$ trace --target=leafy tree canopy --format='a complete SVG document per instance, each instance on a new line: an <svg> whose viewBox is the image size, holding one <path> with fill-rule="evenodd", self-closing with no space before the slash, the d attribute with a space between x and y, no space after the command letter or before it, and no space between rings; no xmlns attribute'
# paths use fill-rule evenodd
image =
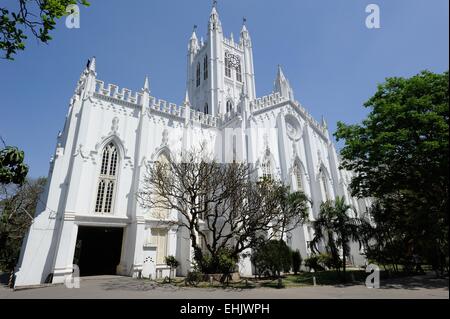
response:
<svg viewBox="0 0 450 319"><path fill-rule="evenodd" d="M28 166L23 163L24 159L24 152L14 147L7 146L3 149L0 149L0 184L9 184L11 183L20 185L24 183L26 176L28 172Z"/></svg>
<svg viewBox="0 0 450 319"><path fill-rule="evenodd" d="M52 39L50 32L55 28L56 20L72 12L65 10L69 5L80 4L89 7L89 3L85 0L19 0L15 8L0 7L0 50L3 54L3 58L12 60L17 51L25 49L25 41L28 37L25 33L28 29L40 42L47 43Z"/></svg>
<svg viewBox="0 0 450 319"><path fill-rule="evenodd" d="M292 265L292 252L288 245L282 240L273 239L268 241L261 243L255 250L252 256L252 261L256 267L258 272L261 274L267 273L274 277L279 277L281 272L288 272Z"/></svg>
<svg viewBox="0 0 450 319"><path fill-rule="evenodd" d="M361 124L349 125L339 122L336 138L345 140L345 145L341 152L343 167L356 172L350 184L353 195L371 197L375 198L374 207L369 213L376 224L375 228L365 227L368 231L362 232L370 235L364 240L373 258L395 264L400 263L407 264L416 255L433 265L434 269L441 271L448 266L448 214L449 116L448 94L449 76L448 71L440 75L425 71L408 79L396 77L386 79L386 83L380 84L374 96L364 104L372 111ZM375 245L367 245L371 239L375 240Z"/></svg>
<svg viewBox="0 0 450 319"><path fill-rule="evenodd" d="M357 173L351 184L354 195L379 197L401 190L409 190L417 192L425 192L432 196L446 196L448 188L448 162L449 158L448 147L449 138L448 71L442 74L434 74L426 70L419 74L408 79L398 77L388 78L385 83L379 85L376 94L365 103L365 107L373 109L365 120L361 124L349 125L339 122L337 131L335 135L338 140L345 139L345 145L341 152L343 161L342 166Z"/></svg>

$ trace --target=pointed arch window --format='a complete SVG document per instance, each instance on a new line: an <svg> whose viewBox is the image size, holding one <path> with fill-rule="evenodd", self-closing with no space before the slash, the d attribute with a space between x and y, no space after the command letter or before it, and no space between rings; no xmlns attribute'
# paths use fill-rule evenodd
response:
<svg viewBox="0 0 450 319"><path fill-rule="evenodd" d="M205 55L204 60L204 80L207 80L208 78L208 57L209 56Z"/></svg>
<svg viewBox="0 0 450 319"><path fill-rule="evenodd" d="M231 100L227 100L226 105L226 112L228 113L232 112L233 108L233 105Z"/></svg>
<svg viewBox="0 0 450 319"><path fill-rule="evenodd" d="M200 63L197 64L196 77L196 86L199 87L201 82L200 75L201 77L200 64Z"/></svg>
<svg viewBox="0 0 450 319"><path fill-rule="evenodd" d="M321 167L321 171L320 180L321 190L324 196L324 198L326 201L331 200L331 198L330 191L328 186L327 175L325 171Z"/></svg>
<svg viewBox="0 0 450 319"><path fill-rule="evenodd" d="M294 174L296 185L296 191L303 191L302 174L301 168L299 163L296 163L294 167Z"/></svg>
<svg viewBox="0 0 450 319"><path fill-rule="evenodd" d="M153 208L153 212L152 217L160 220L164 220L168 218L170 211L168 207L169 206L166 200L159 194L153 194L155 203L157 203L156 207ZM169 176L170 172L170 164L169 157L165 153L161 153L158 157L155 163L157 165L161 168L162 172L165 176Z"/></svg>
<svg viewBox="0 0 450 319"><path fill-rule="evenodd" d="M208 103L205 103L204 109L204 113L207 114L209 114L209 108Z"/></svg>
<svg viewBox="0 0 450 319"><path fill-rule="evenodd" d="M118 154L117 147L112 142L104 147L102 154L102 161L100 170L100 174L97 186L97 194L95 208L95 213L104 213L108 214L113 212L113 203L117 181Z"/></svg>
<svg viewBox="0 0 450 319"><path fill-rule="evenodd" d="M225 62L225 76L231 78L231 62L229 57L227 56L226 55Z"/></svg>
<svg viewBox="0 0 450 319"><path fill-rule="evenodd" d="M266 155L264 158L261 166L262 170L262 174L264 178L268 178L272 179L273 178L272 171L272 165L271 161L270 156L271 155L267 154Z"/></svg>

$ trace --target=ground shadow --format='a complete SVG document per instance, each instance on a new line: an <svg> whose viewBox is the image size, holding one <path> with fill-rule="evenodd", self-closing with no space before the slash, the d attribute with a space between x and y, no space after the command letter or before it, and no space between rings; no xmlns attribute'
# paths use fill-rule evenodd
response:
<svg viewBox="0 0 450 319"><path fill-rule="evenodd" d="M384 280L381 277L380 288L383 289L406 289L410 290L427 289L433 289L442 288L449 291L449 278L437 278L434 273L429 273L425 275L401 277L397 278L389 278Z"/></svg>

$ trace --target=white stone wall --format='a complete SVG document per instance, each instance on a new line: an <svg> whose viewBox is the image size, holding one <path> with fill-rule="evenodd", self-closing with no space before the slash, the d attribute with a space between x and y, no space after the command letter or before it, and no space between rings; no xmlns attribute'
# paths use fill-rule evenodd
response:
<svg viewBox="0 0 450 319"><path fill-rule="evenodd" d="M324 121L320 124L312 118L302 105L293 99L293 91L280 68L276 79L275 93L256 99L251 41L247 28L243 26L239 45L223 37L221 28L212 30L210 21L207 43L199 46L194 32L189 46L187 96L182 106L151 97L147 79L142 90L135 92L98 80L94 58L81 76L70 104L63 131L58 136L56 149L51 163L47 188L41 198L43 204L37 208L35 220L24 241L16 274L16 286L32 285L44 282L49 274L53 273L53 283L62 282L71 276L78 226L122 227L124 231L121 258L117 271L122 275L152 277L168 275L168 269L159 269L148 261L156 258L155 248L147 245L151 227L169 227L169 223L157 221L151 213L138 205L136 195L145 174L145 165L154 162L162 152L170 156L178 155L181 150L203 145L220 161L231 162L233 158L233 138L234 134L237 160L247 161L259 167L267 153L273 166L273 176L295 189L294 165L300 165L303 190L311 200L310 219L314 220L325 197L324 190L320 185L320 171L325 172L330 197L342 196L361 213L370 202L366 200L354 200L347 190L352 173L339 170L338 157ZM95 213L95 201L103 147L113 141L119 150L118 174L112 214L104 215ZM185 230L177 232L170 228L168 239L168 255L174 255L181 263L176 274L184 275L190 270L192 254L189 235ZM244 85L223 78L224 48L239 54L242 60ZM310 252L307 245L313 235L309 224L300 226L289 235L288 242L293 249L299 249L304 259ZM195 67L198 60L202 66L201 79L203 84L203 56L207 51L210 61L208 80L200 89L195 87ZM251 276L253 270L249 259L242 259L240 267L241 275ZM360 265L365 262L356 246L352 245L353 260ZM207 99L214 116L197 112ZM236 103L233 112L222 112L229 97ZM171 212L169 219L173 220L179 217L177 212Z"/></svg>

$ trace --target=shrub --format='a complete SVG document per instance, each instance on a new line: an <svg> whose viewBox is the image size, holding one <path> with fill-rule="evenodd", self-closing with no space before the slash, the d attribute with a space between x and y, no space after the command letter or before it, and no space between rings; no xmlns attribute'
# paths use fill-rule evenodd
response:
<svg viewBox="0 0 450 319"><path fill-rule="evenodd" d="M318 255L318 261L324 268L331 269L340 269L342 266L342 260L338 257L335 259L332 254L328 253L322 253Z"/></svg>
<svg viewBox="0 0 450 319"><path fill-rule="evenodd" d="M316 272L319 271L323 271L324 269L324 267L320 264L318 255L311 255L310 257L306 258L304 262L305 266L311 269Z"/></svg>
<svg viewBox="0 0 450 319"><path fill-rule="evenodd" d="M292 263L292 254L291 249L287 246L285 242L281 240L270 240L270 241L263 243L258 247L256 249L252 256L252 261L256 268L259 274L268 274L274 277L279 277L281 271L287 272L290 270Z"/></svg>
<svg viewBox="0 0 450 319"><path fill-rule="evenodd" d="M305 266L316 271L322 271L326 269L338 269L342 267L342 261L338 256L337 260L329 253L321 253L319 254L310 256L309 258L305 259L305 263L304 261Z"/></svg>
<svg viewBox="0 0 450 319"><path fill-rule="evenodd" d="M302 262L302 258L300 253L298 249L293 252L292 253L292 266L294 274L297 274L300 270L300 269Z"/></svg>
<svg viewBox="0 0 450 319"><path fill-rule="evenodd" d="M165 256L165 260L166 266L167 264L170 268L175 269L179 266L179 263L174 256L167 256L166 258Z"/></svg>
<svg viewBox="0 0 450 319"><path fill-rule="evenodd" d="M185 280L187 285L196 286L199 284L203 277L202 273L196 270L192 270L194 271L189 271L187 275Z"/></svg>
<svg viewBox="0 0 450 319"><path fill-rule="evenodd" d="M202 259L198 263L199 269L202 273L207 274L214 274L219 273L227 275L235 271L238 260L232 253L232 249L227 247L219 249L216 255L212 255L208 253L204 254L204 253L197 255L197 260Z"/></svg>

